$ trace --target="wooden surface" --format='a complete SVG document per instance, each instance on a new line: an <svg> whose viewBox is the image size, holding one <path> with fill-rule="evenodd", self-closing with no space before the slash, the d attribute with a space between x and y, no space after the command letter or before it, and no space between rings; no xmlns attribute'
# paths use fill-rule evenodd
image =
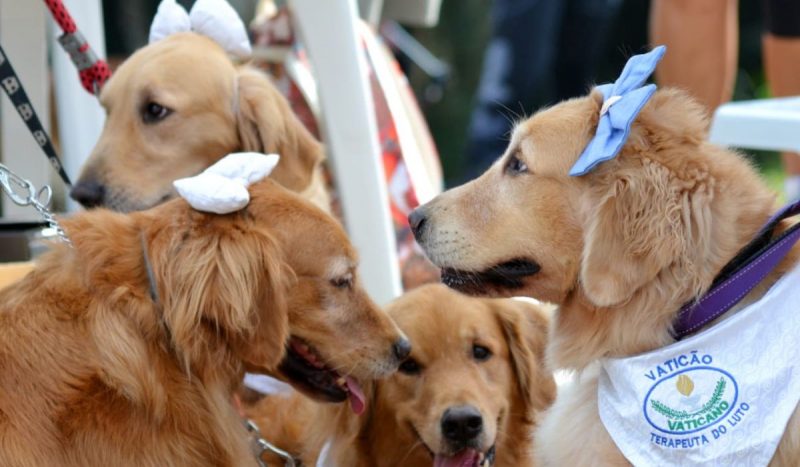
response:
<svg viewBox="0 0 800 467"><path fill-rule="evenodd" d="M0 289L1 289L19 280L26 275L29 271L33 269L33 262L22 262L20 263L0 263Z"/></svg>

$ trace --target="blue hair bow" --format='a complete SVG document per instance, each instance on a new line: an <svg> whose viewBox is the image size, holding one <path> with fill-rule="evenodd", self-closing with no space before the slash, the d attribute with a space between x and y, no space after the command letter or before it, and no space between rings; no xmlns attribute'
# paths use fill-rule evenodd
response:
<svg viewBox="0 0 800 467"><path fill-rule="evenodd" d="M631 57L625 66L619 78L613 83L598 86L604 97L596 133L569 172L570 176L580 176L589 172L600 163L612 159L618 154L629 135L631 124L645 104L657 89L654 84L642 86L652 73L666 51L666 47L662 45L655 48L648 53Z"/></svg>

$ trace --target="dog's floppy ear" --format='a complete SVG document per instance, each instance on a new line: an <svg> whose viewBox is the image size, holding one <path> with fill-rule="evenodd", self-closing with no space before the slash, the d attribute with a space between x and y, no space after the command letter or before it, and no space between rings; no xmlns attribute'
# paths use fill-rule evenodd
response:
<svg viewBox="0 0 800 467"><path fill-rule="evenodd" d="M245 363L273 369L281 360L288 335L288 312L285 297L292 276L273 237L247 220L247 212L242 212L223 216L185 211L174 216L169 234L152 236L148 246L150 260L165 323L171 335L172 344L189 368L195 365L211 368L226 364L225 359L231 354Z"/></svg>
<svg viewBox="0 0 800 467"><path fill-rule="evenodd" d="M504 300L493 300L493 308L507 342L512 365L519 388L519 392L527 407L529 413L534 410L541 410L549 406L554 401L556 390L555 383L552 372L548 370L544 358L545 348L548 331L548 321L544 313L538 306L505 298Z"/></svg>
<svg viewBox="0 0 800 467"><path fill-rule="evenodd" d="M644 109L633 126L627 143L618 157L602 164L592 173L586 176L591 186L584 208L588 220L584 232L584 246L580 277L583 293L596 306L607 307L624 303L646 284L650 283L666 268L678 261L687 261L707 243L710 236L709 191L704 179L706 172L701 163L680 165L687 152L697 152L704 137L705 123L702 110L682 93L660 91ZM697 275L691 273L691 264L681 265L686 275L682 280L692 283L691 288L700 288Z"/></svg>
<svg viewBox="0 0 800 467"><path fill-rule="evenodd" d="M250 151L266 153L277 153L282 160L271 176L284 186L296 192L301 192L310 185L315 171L324 158L322 145L312 136L294 114L285 99L263 74L251 69L243 68L238 73L237 80L238 98L237 123L243 151Z"/></svg>

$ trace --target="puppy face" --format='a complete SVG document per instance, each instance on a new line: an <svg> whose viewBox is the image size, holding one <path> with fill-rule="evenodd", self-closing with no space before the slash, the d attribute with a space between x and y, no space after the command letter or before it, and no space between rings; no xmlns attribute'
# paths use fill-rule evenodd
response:
<svg viewBox="0 0 800 467"><path fill-rule="evenodd" d="M339 402L349 398L354 410L361 413L365 403L358 381L383 377L394 370L410 350L409 344L391 319L368 298L356 274L357 260L355 253L340 225L325 213L270 181L264 181L251 188L251 201L243 211L223 216L202 213L192 210L183 201L171 203L156 211L159 222L147 211L146 221L170 231L155 230L150 235L149 253L172 338L185 355L205 355L213 342L225 341L225 348L234 349L250 371L277 372L306 394L327 401Z"/></svg>
<svg viewBox="0 0 800 467"><path fill-rule="evenodd" d="M194 33L180 33L140 49L121 65L104 87L100 98L107 115L103 131L71 193L72 197L87 207L102 206L119 211L129 211L149 208L174 196L172 180L197 174L230 152L240 151L277 152L282 156L282 164L274 171L273 178L288 188L300 192L309 185L313 173L323 158L321 147L292 114L286 102L265 76L251 70L237 69L224 52L213 40Z"/></svg>
<svg viewBox="0 0 800 467"><path fill-rule="evenodd" d="M524 425L523 431L529 429L535 411L544 409L553 398L555 388L552 376L545 371L542 359L546 335L546 322L539 310L527 304L511 301L467 298L438 284L415 289L388 306L389 313L414 343L412 354L400 367L400 371L377 385L377 404L392 411L399 432L409 432L414 446L411 450L427 450L436 465L479 466L488 458L490 465L495 453L501 457L508 446L521 443L512 427Z"/></svg>
<svg viewBox="0 0 800 467"><path fill-rule="evenodd" d="M284 248L285 261L292 271L294 280L288 292L289 336L287 340L287 352L278 367L278 372L304 393L324 401L337 402L348 399L354 411L359 414L364 410L365 398L358 382L383 377L394 371L410 350L410 344L391 319L368 297L357 274L358 258L342 227L327 214L267 181L253 188L250 213L272 227ZM288 199L294 200L289 207Z"/></svg>

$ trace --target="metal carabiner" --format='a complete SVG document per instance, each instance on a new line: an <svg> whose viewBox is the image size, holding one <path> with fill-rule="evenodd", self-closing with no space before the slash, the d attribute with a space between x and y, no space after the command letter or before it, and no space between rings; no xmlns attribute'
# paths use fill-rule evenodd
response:
<svg viewBox="0 0 800 467"><path fill-rule="evenodd" d="M27 206L32 204L38 197L35 188L31 182L17 175L4 165L0 163L0 184L5 192L14 203L20 206ZM27 191L27 196L23 197L19 192L20 190Z"/></svg>
<svg viewBox="0 0 800 467"><path fill-rule="evenodd" d="M263 438L259 428L254 421L245 418L244 423L247 430L254 438L252 443L253 453L256 458L259 467L268 467L261 457L264 452L269 452L281 458L284 462L284 467L296 467L297 464L291 454L277 447Z"/></svg>

